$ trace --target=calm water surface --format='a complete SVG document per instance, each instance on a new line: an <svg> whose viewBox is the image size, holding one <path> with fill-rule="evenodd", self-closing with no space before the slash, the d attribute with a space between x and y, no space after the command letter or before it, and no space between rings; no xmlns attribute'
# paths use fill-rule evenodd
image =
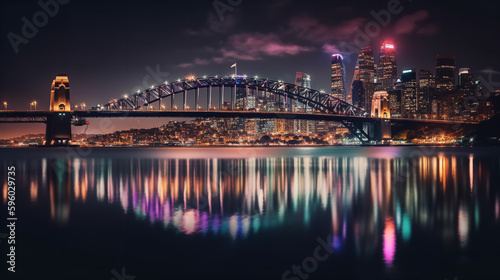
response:
<svg viewBox="0 0 500 280"><path fill-rule="evenodd" d="M123 271L139 280L160 279L486 279L500 279L500 150L495 148L343 147L328 148L225 148L69 149L1 149L2 203L0 216L5 222L7 194L6 175L8 165L16 166L17 194L16 279L119 279ZM6 253L6 241L0 244L3 261Z"/></svg>

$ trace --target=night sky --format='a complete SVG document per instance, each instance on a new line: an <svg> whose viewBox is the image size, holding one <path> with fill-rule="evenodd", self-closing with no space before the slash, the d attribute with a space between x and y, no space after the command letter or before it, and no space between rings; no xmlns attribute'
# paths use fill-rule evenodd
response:
<svg viewBox="0 0 500 280"><path fill-rule="evenodd" d="M312 88L330 90L330 54L340 52L349 57L346 51L356 51L345 44L355 46L356 28L364 30L374 18L370 11L387 10L388 4L396 1L300 1L282 0L278 1L222 0L215 3L238 4L224 12L221 20L212 0L200 1L103 1L61 0L57 11L43 24L44 16L37 18L42 24L31 38L22 38L15 52L11 39L23 36L23 16L32 24L34 15L43 9L37 1L3 0L0 4L0 102L9 102L8 109L28 109L30 101L38 100L38 109L48 109L51 82L57 74L66 73L70 80L72 104L85 102L88 107L103 103L136 89L193 74L200 76L228 75L232 73L230 66L237 60L239 73L282 80L293 83L296 70L311 74ZM498 1L433 1L403 0L397 7L402 12L392 15L386 26L381 28L379 34L370 33L369 42L378 58L379 45L385 40L393 42L397 49L398 74L405 68L435 70L435 55L440 54L456 54L458 67L469 67L476 75L488 70L500 71L500 20L498 16L500 5ZM1 124L0 139L24 134L44 132L44 124L7 125ZM113 120L113 130L134 127L152 127L166 123L168 119ZM356 52L347 61L347 84L349 89L356 58ZM91 120L89 131L96 131L97 120ZM78 127L72 131L79 134L84 128Z"/></svg>

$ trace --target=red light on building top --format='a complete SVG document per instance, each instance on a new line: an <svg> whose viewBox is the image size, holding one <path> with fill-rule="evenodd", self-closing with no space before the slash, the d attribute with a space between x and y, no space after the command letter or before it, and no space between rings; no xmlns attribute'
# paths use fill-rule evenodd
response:
<svg viewBox="0 0 500 280"><path fill-rule="evenodd" d="M392 44L385 44L385 46L384 44L385 48L387 48L394 49L394 45Z"/></svg>

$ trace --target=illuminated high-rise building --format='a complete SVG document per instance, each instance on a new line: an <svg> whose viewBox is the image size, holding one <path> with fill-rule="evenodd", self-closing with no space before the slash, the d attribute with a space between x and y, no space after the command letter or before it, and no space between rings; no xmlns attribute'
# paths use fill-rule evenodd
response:
<svg viewBox="0 0 500 280"><path fill-rule="evenodd" d="M417 113L419 116L419 118L430 118L431 110L431 105L433 100L436 99L435 92L435 78L433 74L429 71L423 70L419 70L419 78L418 85L419 83L417 94Z"/></svg>
<svg viewBox="0 0 500 280"><path fill-rule="evenodd" d="M460 68L459 71L459 82L458 84L459 88L464 89L468 89L473 87L475 83L474 75L471 73L469 68Z"/></svg>
<svg viewBox="0 0 500 280"><path fill-rule="evenodd" d="M357 86L352 88L355 89L358 91L358 106L363 109L370 111L373 96L375 88L375 68L374 57L373 52L370 46L362 48L358 56L359 72L359 79L362 83L362 88L360 88L358 83Z"/></svg>
<svg viewBox="0 0 500 280"><path fill-rule="evenodd" d="M401 112L402 108L402 104L403 86L400 80L398 80L395 85L395 89L388 91L390 104L390 108L391 118L401 118L402 116Z"/></svg>
<svg viewBox="0 0 500 280"><path fill-rule="evenodd" d="M458 78L459 80L457 88L456 99L459 105L461 110L460 114L463 120L470 120L477 119L477 109L479 104L476 101L475 105L471 100L475 100L477 96L482 96L482 87L480 83L471 72L469 68L460 68ZM465 101L469 106L465 105L464 102Z"/></svg>
<svg viewBox="0 0 500 280"><path fill-rule="evenodd" d="M288 122L287 127L293 127L293 132L296 134L309 134L315 131L315 122L306 120L285 120ZM302 72L296 72L295 85L304 87L305 88L311 88L311 79L310 75ZM295 100L295 112L312 112L312 108L307 106L305 104Z"/></svg>
<svg viewBox="0 0 500 280"><path fill-rule="evenodd" d="M453 91L455 87L455 55L438 55L436 58L436 89L439 95L449 92Z"/></svg>
<svg viewBox="0 0 500 280"><path fill-rule="evenodd" d="M310 75L302 72L296 72L295 84L301 86L305 88L310 88L311 86L311 79Z"/></svg>
<svg viewBox="0 0 500 280"><path fill-rule="evenodd" d="M384 42L381 47L380 51L379 72L379 82L381 82L382 86L385 90L390 90L394 88L394 85L397 80L397 71L396 54L395 45L391 43Z"/></svg>
<svg viewBox="0 0 500 280"><path fill-rule="evenodd" d="M364 109L365 107L364 103L365 104L364 100L366 97L366 92L365 90L363 81L359 80L353 80L351 91L352 104L355 106L360 107ZM360 105L363 104L363 106Z"/></svg>
<svg viewBox="0 0 500 280"><path fill-rule="evenodd" d="M456 80L455 55L436 55L436 95L439 102L439 108L438 117L442 119L451 119L456 115L455 106L459 101L459 97L456 93L455 88Z"/></svg>
<svg viewBox="0 0 500 280"><path fill-rule="evenodd" d="M310 75L302 72L296 72L295 85L304 87L305 88L310 88L311 86L311 80ZM295 101L295 111L298 112L305 112L306 105L303 103L296 100Z"/></svg>
<svg viewBox="0 0 500 280"><path fill-rule="evenodd" d="M409 118L416 118L417 114L417 80L416 73L415 69L405 69L402 73L401 80L403 87L402 98L401 96L402 104L402 116Z"/></svg>
<svg viewBox="0 0 500 280"><path fill-rule="evenodd" d="M331 92L332 96L341 100L346 101L347 98L346 93L346 83L345 66L343 60L343 56L339 54L333 54L331 60Z"/></svg>

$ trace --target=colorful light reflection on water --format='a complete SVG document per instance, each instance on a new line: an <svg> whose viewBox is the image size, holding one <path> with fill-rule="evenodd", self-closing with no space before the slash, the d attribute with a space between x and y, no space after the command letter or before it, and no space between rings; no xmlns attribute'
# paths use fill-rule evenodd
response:
<svg viewBox="0 0 500 280"><path fill-rule="evenodd" d="M371 150L312 149L313 155L303 150L295 154L293 150L250 150L236 154L229 147L205 158L194 158L197 148L184 153L159 149L153 155L132 157L115 156L103 157L97 152L94 156L79 158L66 158L62 156L20 157L14 163L25 168L25 178L30 203L35 204L48 200L49 208L39 210L48 212L54 222L64 225L72 219L72 208L74 204L98 203L108 205L119 205L124 213L132 213L139 219L146 219L153 223L161 223L165 229L174 229L182 234L199 236L216 235L232 240L238 240L292 226L297 229L313 231L313 224L319 221L329 224L333 247L336 253L353 252L360 257L378 257L389 267L398 266L398 257L415 236L425 234L436 237L444 244L455 244L464 249L468 248L475 233L494 222L498 227L500 193L498 187L499 159L482 154L445 152L423 154L406 152L393 148L368 148ZM3 189L3 202L6 202L6 185Z"/></svg>

